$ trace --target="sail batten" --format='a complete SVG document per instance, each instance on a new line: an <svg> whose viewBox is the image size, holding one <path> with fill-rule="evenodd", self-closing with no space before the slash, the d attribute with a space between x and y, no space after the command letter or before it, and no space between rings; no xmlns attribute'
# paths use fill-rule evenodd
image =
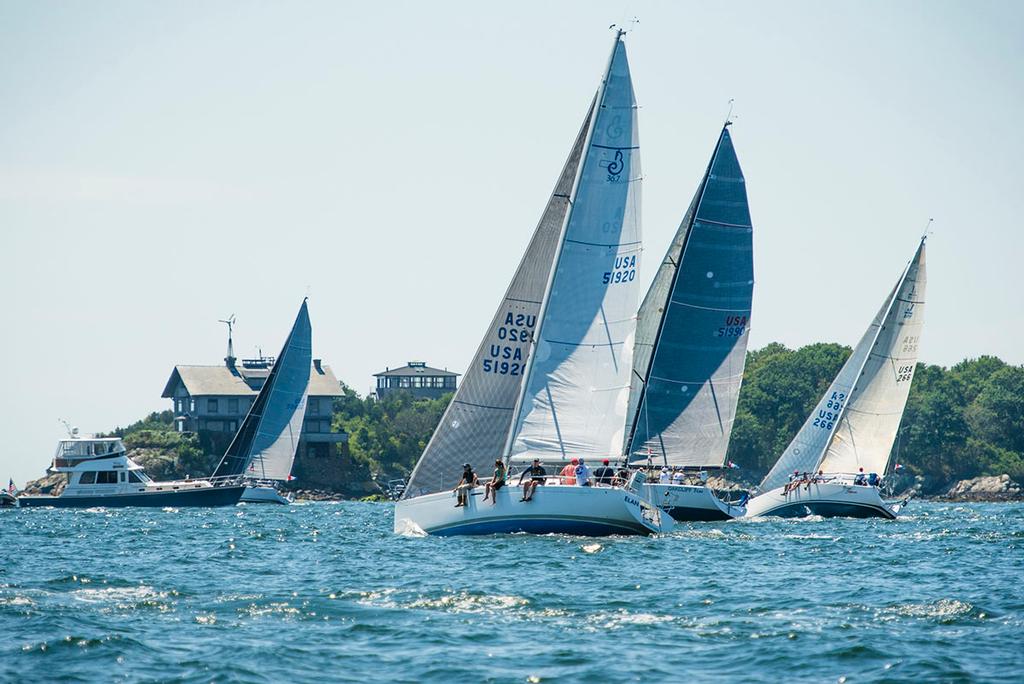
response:
<svg viewBox="0 0 1024 684"><path fill-rule="evenodd" d="M724 463L742 377L749 326L753 280L752 231L744 180L727 126L722 131L700 185L674 237L639 312L627 436L623 448L628 461L656 460L669 465L699 465L720 466Z"/></svg>

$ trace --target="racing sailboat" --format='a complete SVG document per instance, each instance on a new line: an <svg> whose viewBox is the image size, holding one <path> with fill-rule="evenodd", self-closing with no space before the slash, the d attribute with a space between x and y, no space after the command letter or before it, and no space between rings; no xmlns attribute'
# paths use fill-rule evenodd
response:
<svg viewBox="0 0 1024 684"><path fill-rule="evenodd" d="M292 328L264 384L214 473L213 481L243 479L247 487L241 498L242 502L259 503L290 503L277 489L278 483L288 481L301 433L305 412L312 359L311 342L311 327L307 304L304 299Z"/></svg>
<svg viewBox="0 0 1024 684"><path fill-rule="evenodd" d="M879 488L889 465L891 451L901 421L914 374L923 324L926 285L925 240L923 236L916 252L854 350L809 417L759 487L762 493L750 499L746 516L802 517L806 516L895 518L906 502L883 502Z"/></svg>
<svg viewBox="0 0 1024 684"><path fill-rule="evenodd" d="M630 464L662 467L666 480L675 468L676 482L646 483L647 497L678 520L723 520L744 515L744 504L722 501L705 483L707 470L724 467L742 379L749 331L753 285L752 227L744 179L726 121L700 185L674 237L638 313L624 458Z"/></svg>
<svg viewBox="0 0 1024 684"><path fill-rule="evenodd" d="M415 468L395 512L395 531L444 535L513 532L587 534L648 534L671 529L671 518L646 501L641 491L643 473L637 473L627 483L576 486L537 470L530 478L540 484L529 497L511 483L497 491L494 503L483 502L480 491L470 492L466 506L456 506L452 488L464 464L483 473L500 460L517 469L536 461L559 468L574 458L595 461L619 452L623 437L637 299L636 276L640 251L640 167L635 101L622 31L617 31L604 77L527 250L460 386Z"/></svg>

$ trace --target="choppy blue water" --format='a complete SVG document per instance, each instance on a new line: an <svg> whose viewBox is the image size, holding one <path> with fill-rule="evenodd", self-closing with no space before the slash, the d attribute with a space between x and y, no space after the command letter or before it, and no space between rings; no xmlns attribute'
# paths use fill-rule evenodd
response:
<svg viewBox="0 0 1024 684"><path fill-rule="evenodd" d="M346 503L203 510L0 511L0 682L29 678L47 681L454 681L790 681L833 682L959 681L1024 682L1024 504L947 505L915 502L899 521L863 520L750 521L682 525L670 536L650 539L507 536L472 538L410 538L393 536L391 505Z"/></svg>

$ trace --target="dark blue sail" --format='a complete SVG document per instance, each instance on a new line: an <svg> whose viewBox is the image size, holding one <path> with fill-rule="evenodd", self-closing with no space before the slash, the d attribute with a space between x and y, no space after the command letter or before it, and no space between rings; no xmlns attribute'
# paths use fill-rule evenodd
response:
<svg viewBox="0 0 1024 684"><path fill-rule="evenodd" d="M311 346L311 328L306 301L304 299L291 331L263 386L214 473L214 477L246 476L262 479L287 480L300 436L305 409L312 357Z"/></svg>
<svg viewBox="0 0 1024 684"><path fill-rule="evenodd" d="M753 284L752 229L743 177L727 126L722 132L699 190L679 229L638 314L633 389L628 416L626 454L631 461L647 460L674 465L720 466L724 463L742 377L750 320Z"/></svg>

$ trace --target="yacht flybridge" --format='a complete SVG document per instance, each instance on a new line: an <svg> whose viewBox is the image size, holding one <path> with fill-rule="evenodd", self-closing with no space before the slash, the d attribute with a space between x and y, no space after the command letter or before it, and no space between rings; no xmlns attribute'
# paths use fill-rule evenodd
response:
<svg viewBox="0 0 1024 684"><path fill-rule="evenodd" d="M529 494L511 482L497 491L494 503L482 501L482 491L473 492L462 507L451 490L466 464L486 474L499 458L512 468L530 466L536 459L557 470L576 457L595 465L621 449L629 390L641 244L639 207L641 178L635 102L622 31L618 31L603 79L527 250L466 374L414 470L395 512L395 532L422 532L442 535L510 532L586 534L649 534L671 530L672 520L644 497L642 473L635 473L626 484L577 483L577 478L546 477L559 473L538 471L529 478L540 484Z"/></svg>
<svg viewBox="0 0 1024 684"><path fill-rule="evenodd" d="M97 507L126 507L130 506L163 507L229 506L237 503L245 487L239 484L218 484L206 479L157 482L152 480L140 465L127 456L126 450L120 438L82 437L74 429L69 437L60 441L48 472L66 475L64 488L56 495L19 495L16 500L20 506L45 506L78 508Z"/></svg>

